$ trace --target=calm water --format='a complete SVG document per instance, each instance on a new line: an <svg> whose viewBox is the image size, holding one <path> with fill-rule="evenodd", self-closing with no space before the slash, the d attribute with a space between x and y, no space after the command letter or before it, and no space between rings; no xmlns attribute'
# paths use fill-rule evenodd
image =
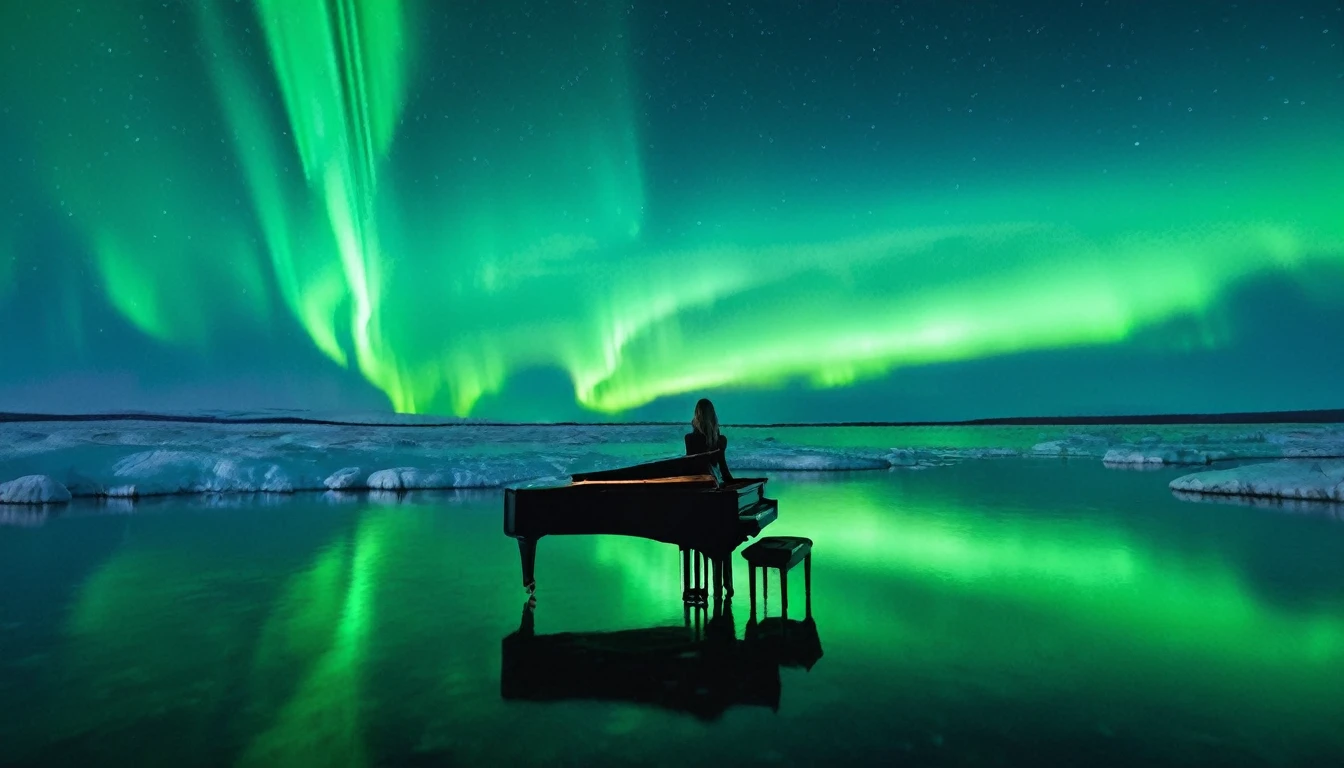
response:
<svg viewBox="0 0 1344 768"><path fill-rule="evenodd" d="M900 757L918 765L1131 764L1338 764L1344 757L1339 721L1344 684L1344 525L1325 515L1180 501L1164 488L1176 471L1122 472L1085 462L977 461L930 470L772 477L782 514L769 533L811 536L816 542L812 601L823 656L811 669L781 668L778 709L743 704L712 718L636 703L573 699L543 703L501 697L501 647L523 617L516 546L501 534L501 496L497 491L332 501L316 494L287 498L171 499L124 508L77 506L36 526L0 526L0 762L129 765L412 765L523 762L607 763L768 762ZM683 626L675 548L638 539L545 538L538 554L537 635ZM732 613L737 636L747 631L746 570L738 560ZM802 614L802 572L792 580L790 615ZM779 612L773 584L768 613Z"/></svg>

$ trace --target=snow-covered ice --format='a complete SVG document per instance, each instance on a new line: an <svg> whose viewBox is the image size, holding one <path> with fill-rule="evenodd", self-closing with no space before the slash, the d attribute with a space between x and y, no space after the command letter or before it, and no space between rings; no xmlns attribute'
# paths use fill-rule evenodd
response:
<svg viewBox="0 0 1344 768"><path fill-rule="evenodd" d="M70 501L71 494L64 485L45 475L28 475L0 484L0 504L35 504L62 503Z"/></svg>
<svg viewBox="0 0 1344 768"><path fill-rule="evenodd" d="M1109 441L1105 435L1086 433L1071 434L1065 438L1038 443L1031 448L1031 454L1038 456L1059 457L1102 457L1109 448Z"/></svg>
<svg viewBox="0 0 1344 768"><path fill-rule="evenodd" d="M409 417L385 424L212 423L135 420L0 422L0 482L40 475L75 496L131 499L173 494L267 493L492 488L566 479L573 472L607 469L679 454L685 425L497 425L465 423L431 426ZM736 475L757 472L905 471L934 468L959 461L1014 458L1104 462L1114 467L1158 467L1170 464L1205 464L1233 458L1344 457L1344 425L1261 427L1151 427L872 428L730 427L729 463Z"/></svg>
<svg viewBox="0 0 1344 768"><path fill-rule="evenodd" d="M894 464L884 456L852 451L831 451L800 449L786 450L775 448L771 450L753 450L730 454L730 466L739 473L744 470L765 471L838 471L888 469Z"/></svg>
<svg viewBox="0 0 1344 768"><path fill-rule="evenodd" d="M116 497L136 497L185 493L214 493L255 492L290 493L296 491L296 483L288 471L277 464L264 461L250 461L245 458L209 453L204 451L153 450L134 453L114 462L109 482L94 485L92 494ZM312 486L300 479L297 486L304 488Z"/></svg>
<svg viewBox="0 0 1344 768"><path fill-rule="evenodd" d="M1291 459L1188 474L1171 481L1169 487L1176 492L1235 496L1270 497L1287 499L1344 502L1344 461L1322 461Z"/></svg>
<svg viewBox="0 0 1344 768"><path fill-rule="evenodd" d="M1113 448L1107 451L1103 457L1103 463L1110 465L1129 465L1134 464L1157 465L1204 465L1225 457L1225 453L1218 451L1206 451L1195 448L1183 447L1144 446L1136 447Z"/></svg>
<svg viewBox="0 0 1344 768"><path fill-rule="evenodd" d="M368 487L359 467L347 467L338 470L325 479L323 483L326 488L333 491L358 489Z"/></svg>

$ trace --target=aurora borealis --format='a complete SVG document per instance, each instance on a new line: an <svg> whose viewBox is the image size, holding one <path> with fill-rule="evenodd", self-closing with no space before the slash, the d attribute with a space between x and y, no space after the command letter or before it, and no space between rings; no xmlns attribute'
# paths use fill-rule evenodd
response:
<svg viewBox="0 0 1344 768"><path fill-rule="evenodd" d="M1320 3L1039 4L971 9L944 3L563 3L400 0L211 0L97 3L56 0L1 9L0 189L7 209L0 221L0 410L306 406L520 419L678 418L703 393L729 404L729 420L970 418L987 416L1337 407L1344 343L1344 12Z"/></svg>

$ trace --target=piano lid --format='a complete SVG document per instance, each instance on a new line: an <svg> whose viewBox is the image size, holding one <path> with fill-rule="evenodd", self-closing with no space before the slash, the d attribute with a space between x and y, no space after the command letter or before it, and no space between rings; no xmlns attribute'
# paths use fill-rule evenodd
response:
<svg viewBox="0 0 1344 768"><path fill-rule="evenodd" d="M715 470L715 451L648 462L632 466L600 471L573 474L572 478L574 482L599 482L665 480L675 481L680 479L702 481L713 479L717 485L721 483Z"/></svg>

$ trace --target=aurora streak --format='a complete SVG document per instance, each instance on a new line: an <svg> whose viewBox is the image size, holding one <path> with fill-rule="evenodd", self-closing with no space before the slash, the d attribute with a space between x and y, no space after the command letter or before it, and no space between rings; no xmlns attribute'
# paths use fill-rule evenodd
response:
<svg viewBox="0 0 1344 768"><path fill-rule="evenodd" d="M1283 301L1337 319L1344 277L1344 102L1337 85L1344 63L1330 19L1263 24L1270 58L1233 71L1193 70L1167 84L1108 73L1112 65L1063 46L1077 78L1061 82L971 40L934 35L931 9L892 21L856 7L838 39L782 54L733 26L785 26L787 12L679 11L671 22L642 6L599 2L590 7L357 0L88 4L64 1L3 11L7 41L0 132L20 150L2 166L13 219L0 222L0 345L46 348L32 376L128 370L146 387L179 355L193 359L187 379L210 379L244 359L258 377L340 365L367 381L338 378L346 395L372 385L397 412L534 417L571 410L616 417L708 392L848 389L887 381L897 399L905 371L1056 351L1152 348L1175 380L1188 352L1242 349L1239 293L1262 282L1295 291ZM1247 409L1330 406L1287 387L1226 401ZM670 51L703 58L690 41L708 23L730 55L678 68ZM1251 37L1210 24L1199 49L1252 56ZM572 390L504 393L521 374L562 370ZM1152 58L1179 57L1180 45L1139 22ZM1320 345L1344 343L1342 329L1293 328ZM1296 375L1333 376L1342 364L1326 354ZM1154 394L1132 406L1152 411L1183 406ZM869 408L879 418L924 417L886 404ZM1071 144L1016 125L1057 126ZM886 37L860 42L857 29L887 28ZM552 405L521 413L516 404L534 397ZM955 118L941 142L919 138ZM813 85L788 65L810 60ZM949 411L964 417L991 415L964 404ZM0 372L0 393L25 376ZM835 51L852 52L848 71L835 62ZM1075 385L1065 356L1060 386ZM946 49L927 62L929 39ZM135 355L109 359L108 345Z"/></svg>

